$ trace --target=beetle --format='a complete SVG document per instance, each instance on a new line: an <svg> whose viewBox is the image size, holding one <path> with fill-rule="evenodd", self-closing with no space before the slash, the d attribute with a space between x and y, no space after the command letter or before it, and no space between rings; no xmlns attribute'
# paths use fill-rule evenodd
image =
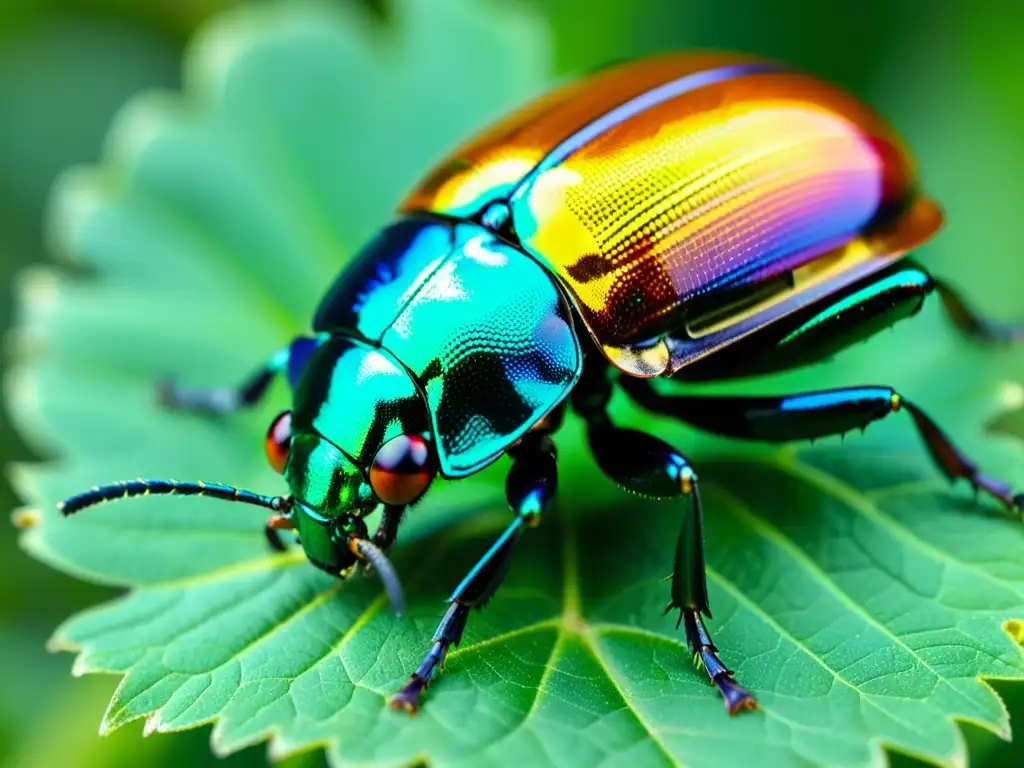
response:
<svg viewBox="0 0 1024 768"><path fill-rule="evenodd" d="M976 314L954 289L906 257L940 230L943 212L920 188L913 158L899 136L868 106L835 86L776 62L733 53L675 54L606 67L542 96L452 152L406 197L393 220L344 267L315 310L311 334L294 340L238 387L198 391L167 382L158 388L164 405L188 411L227 414L257 403L277 373L288 378L294 405L273 421L266 439L267 458L288 484L287 496L266 496L218 484L139 480L98 487L62 502L65 516L100 502L144 494L205 495L268 507L268 542L281 550L280 530L294 531L310 563L343 579L361 562L378 572L397 610L402 608L401 585L387 557L404 512L424 496L434 478L464 479L506 455L512 459L505 489L513 520L454 591L423 661L390 704L413 713L450 647L459 643L471 609L482 607L499 586L523 532L539 523L556 498L557 474L555 435L568 408L583 420L596 465L619 486L648 497L678 499L681 516L666 613L675 610L690 647L733 714L757 705L722 660L703 619L709 617L698 475L683 452L655 436L614 424L606 409L616 385L643 408L723 436L780 443L843 434L902 410L908 412L937 467L952 481L961 479L1020 514L1024 496L979 469L920 407L887 386L862 386L779 396L688 395L684 384L749 377L817 363L917 312L935 292L957 329L977 341L1010 343L1024 338L1024 325L992 322ZM674 380L680 391L667 394L651 385L656 376ZM366 520L377 509L381 517L371 537Z"/></svg>

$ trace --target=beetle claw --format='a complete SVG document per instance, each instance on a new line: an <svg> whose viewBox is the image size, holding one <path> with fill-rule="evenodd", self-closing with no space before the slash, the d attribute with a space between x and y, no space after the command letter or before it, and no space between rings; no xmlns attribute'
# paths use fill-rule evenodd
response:
<svg viewBox="0 0 1024 768"><path fill-rule="evenodd" d="M750 693L735 681L731 674L722 674L713 681L721 693L729 714L733 716L744 710L753 711L759 708L756 701Z"/></svg>
<svg viewBox="0 0 1024 768"><path fill-rule="evenodd" d="M419 700L427 686L427 680L414 673L406 684L399 692L392 697L389 703L390 708L396 711L405 711L412 717L417 713L419 705Z"/></svg>

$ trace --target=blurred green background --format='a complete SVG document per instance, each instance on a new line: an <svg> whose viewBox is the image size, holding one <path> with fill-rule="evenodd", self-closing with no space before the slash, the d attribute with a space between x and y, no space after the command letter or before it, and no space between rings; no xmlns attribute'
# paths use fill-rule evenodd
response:
<svg viewBox="0 0 1024 768"><path fill-rule="evenodd" d="M672 49L702 47L742 49L783 59L844 85L876 105L906 135L920 157L926 184L947 207L951 221L947 235L963 252L948 247L936 254L937 270L952 275L978 297L997 281L1018 280L1024 289L1024 263L1019 256L1024 229L1019 207L1024 198L1024 87L1024 4L995 0L833 0L465 0L507 3L548 19L554 45L556 74L563 77L608 61ZM231 0L0 0L0 325L6 334L14 313L14 278L23 267L47 261L41 221L54 175L70 164L96 161L110 119L127 98L141 89L178 87L182 49L198 24L236 3ZM29 768L58 766L265 765L262 746L221 761L209 754L208 730L142 740L140 723L100 740L96 728L116 681L109 677L71 678L71 655L46 653L44 642L61 619L111 594L50 570L19 552L13 527L0 527L0 746L0 764ZM1024 765L1024 734L1014 746L967 726L974 766ZM34 458L13 432L6 412L0 409L0 465ZM1020 734L1024 729L1024 692L1000 686ZM0 479L0 512L19 505L6 478ZM388 0L363 0L384 25L388 23ZM293 764L320 765L319 755L293 760ZM969 271L966 267L980 263L1008 267ZM0 361L5 371L12 354L8 343ZM910 765L913 761L894 756L893 764ZM1005 315L1020 307L994 307ZM1001 258L978 258L999 250Z"/></svg>

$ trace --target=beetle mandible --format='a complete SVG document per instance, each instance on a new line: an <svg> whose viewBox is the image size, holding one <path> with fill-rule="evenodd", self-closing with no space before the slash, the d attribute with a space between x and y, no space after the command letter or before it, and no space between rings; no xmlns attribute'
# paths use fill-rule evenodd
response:
<svg viewBox="0 0 1024 768"><path fill-rule="evenodd" d="M279 372L291 383L294 407L273 422L266 438L266 455L288 484L287 496L266 496L217 484L138 480L94 488L61 504L65 516L102 501L147 494L195 494L260 505L273 510L265 529L271 546L283 548L278 531L293 530L313 565L344 578L359 562L371 563L400 611L401 587L385 553L393 543L404 511L424 495L436 475L463 479L507 454L512 460L505 489L513 520L452 594L425 658L390 704L413 712L450 647L459 643L471 608L482 606L499 586L523 531L539 523L555 498L557 472L554 436L568 407L583 420L597 466L630 491L681 502L669 605L731 714L757 705L720 658L702 617L709 617L698 476L685 455L659 438L613 424L605 408L616 383L642 407L723 436L773 442L812 439L860 428L900 410L908 412L938 468L1020 513L1024 497L980 470L917 405L886 386L867 386L767 397L661 394L649 382L659 375L680 382L728 380L814 364L918 311L929 294L936 292L957 329L979 341L1008 342L1024 339L1024 327L983 320L952 288L904 257L938 232L943 218L938 206L920 191L911 155L895 132L864 103L819 79L753 56L714 53L673 55L612 66L544 95L457 150L406 197L395 219L344 268L317 308L310 336L296 339L239 387L199 391L164 383L159 392L168 407L225 414L257 403ZM380 508L381 517L371 538L365 518Z"/></svg>

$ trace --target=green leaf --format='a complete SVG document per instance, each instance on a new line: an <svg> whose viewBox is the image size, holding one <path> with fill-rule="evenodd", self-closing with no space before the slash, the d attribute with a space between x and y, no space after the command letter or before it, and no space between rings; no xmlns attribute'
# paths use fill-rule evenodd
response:
<svg viewBox="0 0 1024 768"><path fill-rule="evenodd" d="M1024 567L1021 526L943 484L903 420L878 425L865 438L797 451L731 444L642 417L617 398L615 414L688 447L704 484L713 634L725 660L757 695L762 709L730 719L663 609L679 509L627 497L596 473L574 419L559 434L563 498L552 520L526 537L504 587L472 621L419 716L411 719L384 706L425 652L448 593L506 523L499 467L435 490L403 530L394 559L408 590L408 616L393 617L372 578L339 583L307 565L299 552L267 553L259 511L202 499L156 498L106 506L66 521L53 510L58 499L93 483L134 476L205 478L272 492L281 486L260 455L263 428L288 399L281 387L254 413L216 422L160 411L152 401L152 380L169 371L198 386L234 382L306 325L320 293L349 254L384 221L407 187L447 146L546 85L547 43L537 20L487 4L396 2L392 30L354 12L291 3L232 13L207 30L189 55L185 98L150 95L130 104L115 126L102 167L70 173L57 193L52 225L55 246L93 274L88 278L38 272L24 282L20 370L8 386L22 431L62 457L58 464L20 468L16 480L42 517L22 542L35 557L84 578L130 588L123 598L73 618L56 632L53 647L76 651L75 673L115 673L123 678L102 723L105 731L144 717L147 731L172 731L214 722L213 748L223 754L266 739L277 756L325 746L334 764L657 765L883 765L886 746L948 766L967 762L957 717L1009 737L1007 714L983 678L1024 679L1024 654L1009 632L1024 615ZM887 359L886 379L919 398L992 473L1024 485L1020 445L986 437L981 426L997 409L1007 358L961 347L930 307L915 321L817 371L792 374L770 383L795 389L861 381L872 359Z"/></svg>
<svg viewBox="0 0 1024 768"><path fill-rule="evenodd" d="M1024 408L1016 408L1000 415L990 423L990 428L996 432L1000 432L1015 436L1024 441Z"/></svg>

